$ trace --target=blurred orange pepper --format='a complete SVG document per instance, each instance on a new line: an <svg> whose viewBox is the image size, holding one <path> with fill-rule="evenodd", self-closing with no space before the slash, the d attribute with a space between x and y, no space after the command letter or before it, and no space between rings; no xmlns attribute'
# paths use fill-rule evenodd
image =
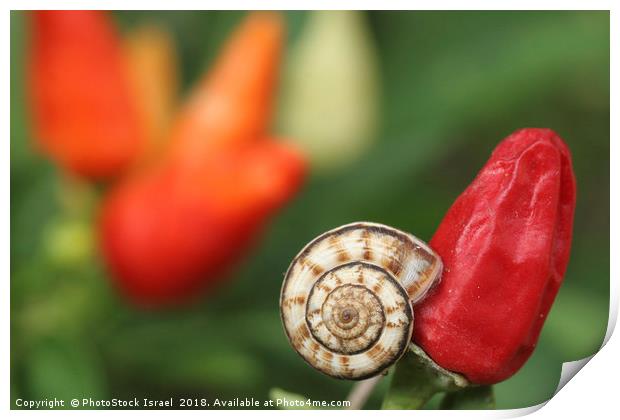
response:
<svg viewBox="0 0 620 420"><path fill-rule="evenodd" d="M232 268L256 237L267 218L288 201L300 187L305 171L305 161L296 149L270 139L266 134L284 34L282 22L278 15L271 13L253 13L245 20L233 35L212 70L200 84L174 125L170 152L160 165L136 175L117 186L106 199L102 211L100 229L104 256L119 286L136 302L149 306L181 301L212 285Z"/></svg>
<svg viewBox="0 0 620 420"><path fill-rule="evenodd" d="M272 106L273 94L277 79L284 36L284 26L280 15L275 13L262 12L250 14L229 40L210 73L199 82L184 109L173 128L171 158L183 161L186 165L194 161L200 166L205 156L211 154L213 149L246 143L255 141L267 132Z"/></svg>
<svg viewBox="0 0 620 420"><path fill-rule="evenodd" d="M163 150L165 141L169 138L169 130L177 105L178 83L177 59L173 41L169 33L162 28L152 24L142 26L131 32L125 37L123 45L126 65L132 90L143 125L146 131L147 143L143 154L139 160L139 164L146 164L157 159Z"/></svg>
<svg viewBox="0 0 620 420"><path fill-rule="evenodd" d="M49 155L66 170L85 177L97 179L115 176L124 171L140 153L144 140L143 132L130 90L123 63L122 49L114 27L104 11L34 11L30 16L31 32L29 66L29 92L34 118L35 135L44 152Z"/></svg>

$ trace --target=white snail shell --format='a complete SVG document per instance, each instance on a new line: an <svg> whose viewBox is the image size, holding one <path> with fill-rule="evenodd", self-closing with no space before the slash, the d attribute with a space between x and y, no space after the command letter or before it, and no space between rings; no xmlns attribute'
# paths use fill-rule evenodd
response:
<svg viewBox="0 0 620 420"><path fill-rule="evenodd" d="M280 308L283 325L289 340L297 352L313 367L330 376L346 379L363 379L382 373L405 353L413 331L413 304L421 299L439 278L442 270L442 260L427 244L412 235L381 224L360 222L345 225L327 232L307 244L292 262L285 276L280 298Z"/></svg>

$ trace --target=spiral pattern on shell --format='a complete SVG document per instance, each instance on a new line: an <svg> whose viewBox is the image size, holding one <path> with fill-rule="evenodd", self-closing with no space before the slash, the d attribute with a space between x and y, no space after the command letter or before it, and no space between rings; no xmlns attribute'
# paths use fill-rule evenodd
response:
<svg viewBox="0 0 620 420"><path fill-rule="evenodd" d="M442 269L441 259L427 244L412 235L381 224L361 222L339 227L319 236L304 247L292 262L285 276L280 298L280 306L283 325L289 340L297 352L313 367L330 376L346 379L364 379L381 373L400 358L406 350L413 331L413 313L412 304L422 299L439 277Z"/></svg>

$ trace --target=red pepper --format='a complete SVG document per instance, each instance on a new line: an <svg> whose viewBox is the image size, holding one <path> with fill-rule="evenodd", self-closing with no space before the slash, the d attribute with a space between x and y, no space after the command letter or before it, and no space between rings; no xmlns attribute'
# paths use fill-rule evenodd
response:
<svg viewBox="0 0 620 420"><path fill-rule="evenodd" d="M100 225L103 251L110 269L121 289L136 302L146 306L181 302L216 284L246 252L268 217L287 202L298 189L303 177L303 161L297 153L285 146L270 142L263 145L220 153L202 172L189 178L182 168L168 166L121 183L105 200Z"/></svg>
<svg viewBox="0 0 620 420"><path fill-rule="evenodd" d="M292 197L301 184L305 170L305 161L296 149L267 137L266 130L283 35L282 23L276 14L252 14L234 34L212 71L200 85L174 124L171 149L163 162L154 168L121 182L107 197L103 206L100 229L104 256L118 284L134 301L147 306L181 302L212 286L226 274L250 246L269 217Z"/></svg>
<svg viewBox="0 0 620 420"><path fill-rule="evenodd" d="M443 259L444 270L441 282L430 296L415 308L414 340L442 367L463 374L473 383L492 384L507 379L524 364L534 349L541 329L560 286L569 260L576 195L576 188L570 153L566 145L553 131L546 129L524 129L514 133L500 143L476 178L450 208L430 243Z"/></svg>
<svg viewBox="0 0 620 420"><path fill-rule="evenodd" d="M140 153L144 140L144 135L128 83L120 41L107 14L100 11L36 11L31 14L31 38L29 68L29 93L34 117L35 135L42 149L66 170L90 178L103 178L117 175L128 167Z"/></svg>

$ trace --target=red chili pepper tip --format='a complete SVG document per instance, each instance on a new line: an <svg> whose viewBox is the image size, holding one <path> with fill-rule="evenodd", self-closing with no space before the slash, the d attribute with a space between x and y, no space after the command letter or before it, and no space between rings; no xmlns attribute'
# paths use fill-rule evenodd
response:
<svg viewBox="0 0 620 420"><path fill-rule="evenodd" d="M517 131L500 143L473 182L458 198L448 211L430 243L443 259L444 270L441 282L428 298L415 308L416 321L414 339L438 364L449 370L463 374L473 383L490 384L502 381L514 374L528 359L535 347L541 329L560 286L569 260L576 195L576 186L569 149L558 135L549 129L528 128Z"/></svg>

